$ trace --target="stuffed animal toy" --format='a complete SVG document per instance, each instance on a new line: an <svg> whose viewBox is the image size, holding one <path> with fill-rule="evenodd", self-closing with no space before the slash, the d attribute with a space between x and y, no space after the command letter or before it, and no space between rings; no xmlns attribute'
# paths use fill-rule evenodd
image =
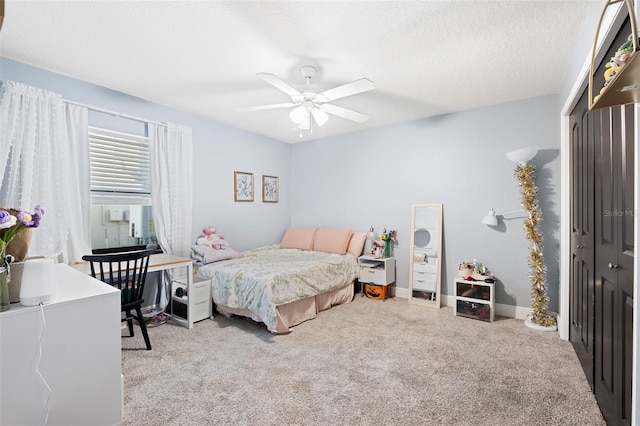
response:
<svg viewBox="0 0 640 426"><path fill-rule="evenodd" d="M209 235L215 234L216 232L216 228L212 226L208 226L204 228L200 236L202 237L206 237Z"/></svg>
<svg viewBox="0 0 640 426"><path fill-rule="evenodd" d="M197 245L205 245L209 246L214 249L225 249L228 247L228 243L224 240L224 236L216 234L216 228L212 226L208 226L204 228L201 234L197 239L196 242Z"/></svg>
<svg viewBox="0 0 640 426"><path fill-rule="evenodd" d="M604 73L605 82L603 87L605 87L610 83L613 78L632 56L632 52L627 51L621 47L616 53L616 56L612 57L611 60L604 66L607 68Z"/></svg>
<svg viewBox="0 0 640 426"><path fill-rule="evenodd" d="M615 56L611 58L609 62L605 65L606 69L604 75L605 82L599 94L594 97L594 103L598 100L604 92L606 87L608 86L616 75L630 59L634 53L634 49L632 35L630 35L627 41L616 50Z"/></svg>

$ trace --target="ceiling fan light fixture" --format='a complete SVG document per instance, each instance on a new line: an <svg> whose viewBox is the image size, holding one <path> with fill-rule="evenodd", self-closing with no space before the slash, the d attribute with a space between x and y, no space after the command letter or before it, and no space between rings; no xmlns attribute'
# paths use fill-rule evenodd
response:
<svg viewBox="0 0 640 426"><path fill-rule="evenodd" d="M316 107L314 107L311 111L312 116L316 123L320 126L324 125L328 120L329 116L327 113Z"/></svg>
<svg viewBox="0 0 640 426"><path fill-rule="evenodd" d="M306 114L299 124L298 125L299 129L306 130L310 130L311 128L311 122L310 115Z"/></svg>
<svg viewBox="0 0 640 426"><path fill-rule="evenodd" d="M290 112L290 118L294 123L298 124L302 123L302 122L308 114L306 109L305 107L301 105Z"/></svg>

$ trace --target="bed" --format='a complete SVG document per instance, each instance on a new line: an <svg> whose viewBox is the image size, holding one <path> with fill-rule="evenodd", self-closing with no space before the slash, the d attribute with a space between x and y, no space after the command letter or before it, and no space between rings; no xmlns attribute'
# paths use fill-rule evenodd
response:
<svg viewBox="0 0 640 426"><path fill-rule="evenodd" d="M366 237L364 233L354 233L350 231L319 228L289 228L281 243L242 252L242 257L196 265L194 272L198 277L211 280L212 297L218 312L226 316L237 315L249 317L256 321L263 322L270 331L277 334L289 333L294 326L317 316L321 312L334 306L351 302L354 295L354 282L358 273L357 257L362 251Z"/></svg>

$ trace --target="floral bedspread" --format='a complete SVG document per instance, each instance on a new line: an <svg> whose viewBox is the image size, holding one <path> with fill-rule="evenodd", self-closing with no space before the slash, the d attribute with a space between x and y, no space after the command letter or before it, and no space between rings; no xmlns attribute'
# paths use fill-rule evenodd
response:
<svg viewBox="0 0 640 426"><path fill-rule="evenodd" d="M196 267L195 273L201 277L212 279L212 295L215 303L234 308L246 308L261 318L269 330L276 330L276 306L291 302L343 287L354 280L357 275L357 261L351 254L343 255L293 249L280 249L277 244L243 252L244 257L236 259L222 261Z"/></svg>

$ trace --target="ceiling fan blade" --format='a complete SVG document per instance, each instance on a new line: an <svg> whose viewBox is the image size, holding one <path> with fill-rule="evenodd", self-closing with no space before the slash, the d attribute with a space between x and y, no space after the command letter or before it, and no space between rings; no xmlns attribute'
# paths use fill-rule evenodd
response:
<svg viewBox="0 0 640 426"><path fill-rule="evenodd" d="M264 110L282 108L295 106L298 105L297 103L289 102L286 103L274 104L258 106L250 107L240 108L236 111L243 112L255 111Z"/></svg>
<svg viewBox="0 0 640 426"><path fill-rule="evenodd" d="M258 73L257 76L278 89L293 97L300 97L302 96L300 92L276 76L272 74L266 73Z"/></svg>
<svg viewBox="0 0 640 426"><path fill-rule="evenodd" d="M325 91L317 95L316 100L320 102L327 102L353 95L374 89L375 89L374 83L370 80L366 78L363 78Z"/></svg>
<svg viewBox="0 0 640 426"><path fill-rule="evenodd" d="M349 109L330 104L323 104L318 106L321 110L329 114L337 116L360 123L366 122L369 118L369 116Z"/></svg>

